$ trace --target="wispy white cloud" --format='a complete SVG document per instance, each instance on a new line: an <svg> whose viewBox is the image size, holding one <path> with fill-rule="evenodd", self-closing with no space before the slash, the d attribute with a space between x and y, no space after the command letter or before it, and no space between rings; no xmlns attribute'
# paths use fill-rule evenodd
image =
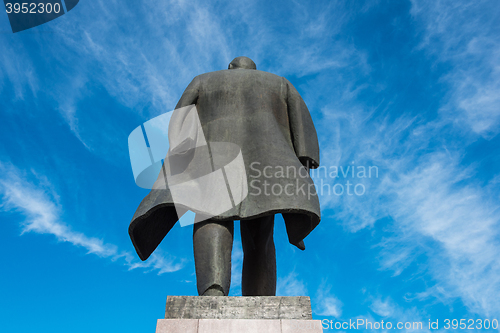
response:
<svg viewBox="0 0 500 333"><path fill-rule="evenodd" d="M360 134L367 125L359 124L360 132L354 130L352 134L358 142L352 146L339 146L343 150L356 151L357 164L376 165L380 168L380 179L356 179L366 185L367 193L362 196L340 196L322 198L323 207L333 208L335 218L342 220L346 229L352 232L372 227L383 218L392 221L392 226L377 243L374 249L379 251L380 269L392 271L396 277L422 256L428 259L420 264L420 274L429 282L429 289L415 297L434 297L445 303L459 297L471 312L486 315L500 314L500 303L489 295L500 292L500 266L497 259L500 252L498 241L500 233L500 203L498 199L498 175L485 186L475 179L476 172L475 165L466 167L461 164L462 153L454 149L439 148L432 150L428 148L436 132L443 131L445 120L441 118L433 124L414 125L413 121L402 118L389 125L376 124L380 128L369 135ZM403 137L407 138L404 154L397 153L400 148L399 142ZM340 163L350 163L343 158ZM425 149L430 152L424 154L420 153Z"/></svg>
<svg viewBox="0 0 500 333"><path fill-rule="evenodd" d="M342 308L343 304L336 296L331 293L331 287L324 282L320 284L315 296L314 302L316 305L314 308L314 313L321 316L327 316L336 318L340 318L342 315Z"/></svg>
<svg viewBox="0 0 500 333"><path fill-rule="evenodd" d="M294 270L285 276L280 276L278 277L276 294L280 296L303 296L307 295L307 289L303 281L299 279L297 274Z"/></svg>
<svg viewBox="0 0 500 333"><path fill-rule="evenodd" d="M343 324L345 331L356 329L365 332L394 332L394 330L409 332L430 332L428 319L422 316L421 312L415 307L400 306L389 297L384 298L378 297L368 296L365 301L369 304L370 311L364 314L349 318L344 318L340 316L333 316L337 319L331 322L330 329L336 328L340 332Z"/></svg>
<svg viewBox="0 0 500 333"><path fill-rule="evenodd" d="M150 271L157 270L159 274L177 271L183 267L183 261L168 259L156 253L146 262L138 262L131 253L119 250L117 246L105 242L101 239L90 237L73 229L60 220L61 208L51 195L54 191L43 176L39 182L38 186L26 180L28 173L20 171L12 165L1 163L0 170L2 175L0 179L0 192L3 200L0 207L5 211L13 211L21 213L25 218L21 225L22 233L32 232L40 234L49 234L55 236L58 241L66 242L85 249L88 254L92 254L115 261L123 259L123 264L130 269L144 268Z"/></svg>
<svg viewBox="0 0 500 333"><path fill-rule="evenodd" d="M394 185L394 190L398 196L392 207L393 216L400 224L401 232L398 236L401 242L412 244L429 238L439 246L443 251L432 251L430 270L448 297L459 297L474 313L496 314L500 313L500 302L489 295L500 292L500 266L498 259L500 248L498 241L500 233L500 206L497 199L490 196L494 192L475 184L461 185L472 175L461 170L454 159L446 155L436 154L417 169L403 176ZM383 260L393 260L390 255Z"/></svg>
<svg viewBox="0 0 500 333"><path fill-rule="evenodd" d="M435 284L416 296L420 298L434 297L445 303L451 299L460 298L471 312L486 315L499 315L500 303L489 295L500 292L500 266L497 260L500 248L497 240L500 234L500 204L498 197L497 175L485 185L475 179L476 165L462 166L463 149L470 142L466 132L458 135L464 141L456 142L444 142L436 147L430 148L434 140L448 134L456 128L460 131L467 128L486 138L491 138L498 133L500 102L495 91L500 91L500 80L498 58L500 47L496 25L490 24L494 19L486 8L494 3L487 1L469 3L445 1L412 2L412 14L416 20L424 24L422 48L442 62L452 64L451 69L443 79L452 87L448 102L441 107L439 117L431 122L419 123L419 119L409 119L406 125L400 119L381 128L372 135L362 135L362 139L377 143L368 149L360 149L360 154L382 167L384 173L381 182L376 185L369 196L356 201L365 205L364 214L360 214L351 209L348 214L359 220L351 228L371 226L381 217L389 217L395 222L394 234L379 241L381 268L391 270L398 275L420 256L425 255L428 259L423 273L429 275ZM398 151L398 144L404 142L404 152Z"/></svg>
<svg viewBox="0 0 500 333"><path fill-rule="evenodd" d="M157 270L157 274L160 275L160 274L173 272L181 270L184 266L186 260L175 260L175 258L165 258L169 256L167 256L159 250L155 250L155 252L146 261L140 262L135 259L135 255L128 253L130 252L123 253L112 258L115 260L123 256L130 270L138 268L142 268L146 269L146 272L151 272Z"/></svg>
<svg viewBox="0 0 500 333"><path fill-rule="evenodd" d="M384 317L388 317L393 315L395 311L395 306L388 300L383 300L379 298L375 299L374 299L370 306L370 309L375 313L380 316Z"/></svg>
<svg viewBox="0 0 500 333"><path fill-rule="evenodd" d="M344 221L344 225L352 232L375 225L381 218L386 217L393 222L391 233L384 236L375 248L379 251L380 269L393 271L396 277L423 255L429 260L421 265L422 274L428 274L430 288L418 297L435 297L443 301L459 298L472 312L487 315L500 314L500 303L489 295L500 293L500 266L497 259L500 252L498 240L500 233L500 204L498 200L498 177L492 179L488 185L484 186L474 180L475 172L474 165L467 167L460 165L462 155L458 151L440 150L421 155L417 147L427 147L426 138L432 137L434 126L412 127L396 123L388 127L381 126L379 137L370 137L378 145L370 145L368 152L360 147L358 151L360 160L378 165L381 171L381 178L377 180L358 180L366 183L367 193L360 197L341 196L324 200L327 206L335 208L335 217ZM397 141L409 132L413 142L410 147L416 147L413 153L400 156L394 153L398 144L391 144L390 140ZM359 136L360 141L368 138Z"/></svg>
<svg viewBox="0 0 500 333"><path fill-rule="evenodd" d="M486 138L490 138L499 133L500 111L500 27L496 23L499 6L497 1L475 1L471 2L442 0L432 1L412 1L411 13L417 23L421 24L421 33L423 37L420 47L434 57L441 63L451 64L452 68L443 79L451 85L452 89L449 94L449 103L443 106L442 111L450 117L457 119L457 126L464 128L469 128L474 132Z"/></svg>
<svg viewBox="0 0 500 333"><path fill-rule="evenodd" d="M2 47L2 51L0 55L0 91L1 93L5 86L10 86L13 91L12 100L23 100L27 97L36 97L39 87L39 81L36 72L35 66L30 58L25 56L27 50L22 45L18 44L11 47ZM5 36L0 36L0 45L8 43L9 38Z"/></svg>

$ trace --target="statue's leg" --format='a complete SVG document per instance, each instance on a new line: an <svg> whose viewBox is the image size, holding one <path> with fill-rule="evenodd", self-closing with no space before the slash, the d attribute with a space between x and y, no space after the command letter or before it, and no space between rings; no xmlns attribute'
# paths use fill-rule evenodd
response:
<svg viewBox="0 0 500 333"><path fill-rule="evenodd" d="M242 296L275 296L276 292L276 262L275 247L273 238L274 224L274 215L271 215L251 220L241 221L240 225L242 244L244 254L242 278Z"/></svg>
<svg viewBox="0 0 500 333"><path fill-rule="evenodd" d="M233 239L234 227L233 221L223 222L219 222L212 220L208 220L194 224L193 239L194 254L198 293L201 296L227 296L229 292L231 275L231 256Z"/></svg>

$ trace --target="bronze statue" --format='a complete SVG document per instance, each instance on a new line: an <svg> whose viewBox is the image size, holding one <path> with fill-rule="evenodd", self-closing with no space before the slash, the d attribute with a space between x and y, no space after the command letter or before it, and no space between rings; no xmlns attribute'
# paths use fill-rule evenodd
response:
<svg viewBox="0 0 500 333"><path fill-rule="evenodd" d="M193 240L198 291L199 295L223 296L229 293L231 270L231 256L233 237L233 220L240 220L241 237L244 254L242 281L242 295L247 296L273 296L276 292L276 261L273 237L274 223L274 214L281 213L285 221L289 242L302 250L306 249L303 240L320 222L320 208L314 184L309 176L309 168L317 168L319 164L319 149L316 131L309 112L301 96L287 79L273 74L257 70L254 62L246 57L237 57L230 63L228 69L199 75L188 85L175 109L195 104L208 147L213 142L225 142L236 144L241 150L247 175L249 193L242 202L221 214L194 224ZM168 189L152 189L139 206L129 226L129 235L141 260L147 259L179 219L171 193Z"/></svg>

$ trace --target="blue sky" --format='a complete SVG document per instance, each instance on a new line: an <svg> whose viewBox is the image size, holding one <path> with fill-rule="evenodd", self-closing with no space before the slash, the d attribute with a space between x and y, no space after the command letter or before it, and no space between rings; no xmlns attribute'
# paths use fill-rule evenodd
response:
<svg viewBox="0 0 500 333"><path fill-rule="evenodd" d="M126 231L137 206L148 191L135 185L128 155L127 136L141 123L173 109L185 87L197 74L224 69L234 57L244 55L254 59L258 69L284 76L299 90L310 110L319 135L323 167L377 166L378 177L315 177L316 184L363 184L364 195L321 194L322 222L306 240L305 253L288 244L282 218L275 218L279 295L310 295L315 319L342 321L360 318L395 322L439 320L440 332L446 319L500 319L500 158L500 4L496 1L216 1L81 1L71 12L51 22L20 33L11 32L6 13L0 16L0 251L3 255L0 279L0 320L3 332L154 332L156 321L164 315L166 295L196 295L191 227L175 227L148 262L138 260ZM241 245L237 228L233 253L233 281L230 295L241 295Z"/></svg>

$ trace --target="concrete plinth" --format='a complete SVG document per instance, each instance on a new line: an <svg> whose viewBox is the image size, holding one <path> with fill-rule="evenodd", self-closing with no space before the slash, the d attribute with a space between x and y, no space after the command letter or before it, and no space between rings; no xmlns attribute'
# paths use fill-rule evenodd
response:
<svg viewBox="0 0 500 333"><path fill-rule="evenodd" d="M166 310L165 319L158 319L156 333L272 333L322 333L321 321L312 319L312 315L309 297L221 297L199 296L168 296Z"/></svg>

